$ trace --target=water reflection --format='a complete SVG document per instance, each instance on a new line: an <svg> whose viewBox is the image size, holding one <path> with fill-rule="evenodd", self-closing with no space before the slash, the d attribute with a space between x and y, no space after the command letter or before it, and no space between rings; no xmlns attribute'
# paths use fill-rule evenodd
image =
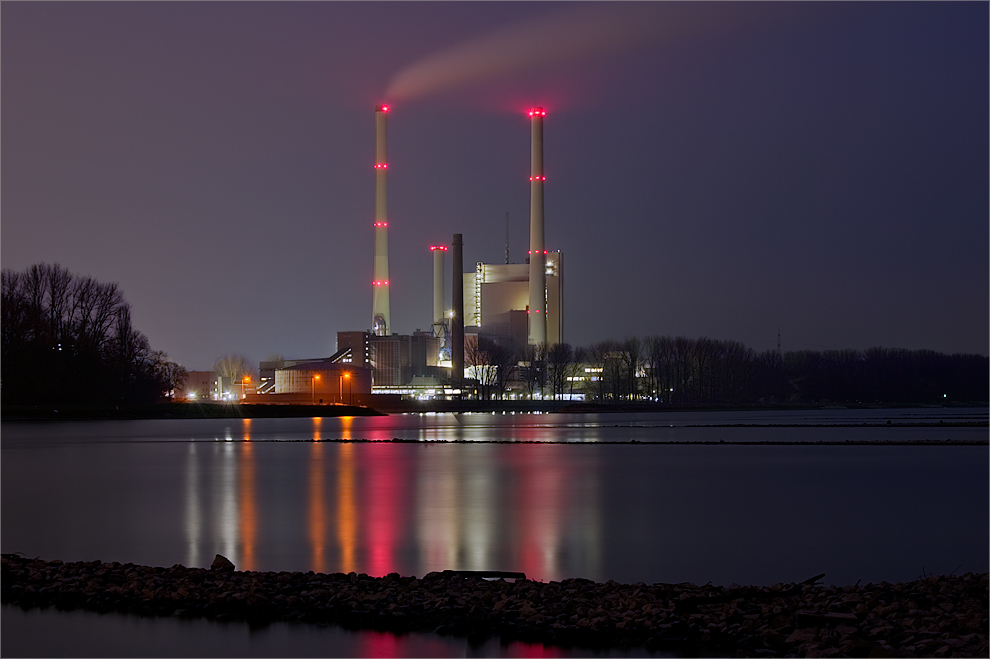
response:
<svg viewBox="0 0 990 659"><path fill-rule="evenodd" d="M197 453L196 443L190 443L185 462L186 487L185 492L186 503L185 508L185 528L187 551L187 565L196 566L200 565L199 547L201 540L202 529L201 504L199 490L199 457Z"/></svg>
<svg viewBox="0 0 990 659"><path fill-rule="evenodd" d="M378 576L399 570L395 558L396 549L404 533L405 522L407 518L407 507L410 501L407 491L407 480L406 467L401 454L407 447L388 443L369 444L362 452L362 467L366 474L365 479L363 517L366 535L365 544L369 554L367 562L370 574Z"/></svg>
<svg viewBox="0 0 990 659"><path fill-rule="evenodd" d="M228 428L222 439L241 440L191 443L185 457L185 528L187 564L199 566L220 552L243 570L286 569L285 565L266 565L259 557L304 551L305 568L315 571L420 574L442 569L520 570L536 578L557 579L578 575L596 578L600 557L599 493L592 446L575 453L560 445L349 443L276 444L252 441L251 420L244 420L238 434ZM351 419L343 419L339 428L344 438L351 437ZM313 419L312 438L322 438L321 418ZM266 482L271 490L259 491L258 482Z"/></svg>
<svg viewBox="0 0 990 659"><path fill-rule="evenodd" d="M257 534L257 522L255 484L255 473L254 450L250 440L251 419L243 419L243 433L244 443L240 448L239 483L240 523L242 547L242 555L240 559L240 570L255 570L255 546Z"/></svg>
<svg viewBox="0 0 990 659"><path fill-rule="evenodd" d="M356 565L355 557L357 528L355 497L355 489L354 444L341 444L338 448L337 481L337 537L340 549L340 572L347 573L355 571Z"/></svg>
<svg viewBox="0 0 990 659"><path fill-rule="evenodd" d="M309 537L312 550L312 569L316 572L325 572L326 511L325 507L324 474L325 470L324 457L324 444L315 442L311 444L309 491Z"/></svg>

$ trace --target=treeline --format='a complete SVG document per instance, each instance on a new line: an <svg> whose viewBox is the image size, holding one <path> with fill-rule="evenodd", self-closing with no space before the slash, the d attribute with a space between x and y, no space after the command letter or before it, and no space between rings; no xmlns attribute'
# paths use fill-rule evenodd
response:
<svg viewBox="0 0 990 659"><path fill-rule="evenodd" d="M152 350L146 337L131 326L130 307L116 283L101 283L89 277L77 277L58 265L37 264L19 273L5 268L2 272L2 339L0 345L0 394L3 404L133 404L155 402L168 395L185 377L185 369L168 360L164 352Z"/></svg>
<svg viewBox="0 0 990 659"><path fill-rule="evenodd" d="M505 359L504 350L482 339L477 350L468 354L467 364L486 365L481 371L489 376L479 391L484 398L501 398L511 375L517 377L512 383L521 394L542 394L542 398L559 398L578 393L598 402L648 400L673 405L705 405L771 403L810 404L908 404L987 401L990 397L990 358L973 354L943 354L928 350L873 348L866 350L793 351L781 354L773 350L757 352L738 342L699 338L655 336L643 338L633 337L620 341L605 341L577 349L563 343L548 348L529 346L513 360ZM490 360L485 350L500 356Z"/></svg>

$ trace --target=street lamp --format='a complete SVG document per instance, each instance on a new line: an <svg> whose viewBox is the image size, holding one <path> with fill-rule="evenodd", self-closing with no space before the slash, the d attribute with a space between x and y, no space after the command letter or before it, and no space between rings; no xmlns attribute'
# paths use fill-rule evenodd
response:
<svg viewBox="0 0 990 659"><path fill-rule="evenodd" d="M311 382L312 384L312 402L314 405L316 400L315 397L315 382L320 379L320 375L319 374L315 374L312 378Z"/></svg>
<svg viewBox="0 0 990 659"><path fill-rule="evenodd" d="M352 406L352 397L351 382L350 378L351 374L348 372L342 376L348 380L348 404Z"/></svg>
<svg viewBox="0 0 990 659"><path fill-rule="evenodd" d="M246 395L245 391L251 380L250 376L246 375L242 378L241 389L241 399L245 399Z"/></svg>

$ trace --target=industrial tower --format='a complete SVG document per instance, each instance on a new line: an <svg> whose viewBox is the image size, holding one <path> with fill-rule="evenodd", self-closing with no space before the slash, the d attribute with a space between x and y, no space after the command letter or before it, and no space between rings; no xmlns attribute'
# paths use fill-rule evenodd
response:
<svg viewBox="0 0 990 659"><path fill-rule="evenodd" d="M544 242L544 208L543 187L546 179L543 168L543 119L547 113L540 107L529 110L531 121L531 195L529 269L529 327L528 344L538 345L547 343L546 302L546 252Z"/></svg>
<svg viewBox="0 0 990 659"><path fill-rule="evenodd" d="M375 239L373 311L372 333L378 336L388 336L391 329L390 318L388 261L386 176L387 170L386 139L386 117L390 107L386 105L378 105L376 109L376 151L375 170L376 174L375 199Z"/></svg>

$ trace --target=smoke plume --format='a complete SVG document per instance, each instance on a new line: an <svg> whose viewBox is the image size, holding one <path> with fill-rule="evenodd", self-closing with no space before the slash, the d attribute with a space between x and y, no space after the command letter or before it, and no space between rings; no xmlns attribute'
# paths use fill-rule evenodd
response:
<svg viewBox="0 0 990 659"><path fill-rule="evenodd" d="M541 68L548 65L634 46L648 39L668 45L682 38L739 27L744 17L731 6L702 3L599 3L553 14L498 30L429 55L398 72L390 82L386 97L393 101L406 100L525 69ZM762 14L749 6L746 23Z"/></svg>

